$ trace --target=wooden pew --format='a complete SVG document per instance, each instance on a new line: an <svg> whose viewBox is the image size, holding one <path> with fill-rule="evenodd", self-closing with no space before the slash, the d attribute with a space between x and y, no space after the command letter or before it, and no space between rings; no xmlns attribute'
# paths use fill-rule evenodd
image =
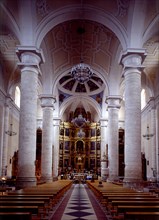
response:
<svg viewBox="0 0 159 220"><path fill-rule="evenodd" d="M142 197L143 199L146 198L155 198L153 199L158 198L154 195L153 195L137 194L139 193L136 194L129 194L131 195L125 194L111 194L103 195L101 199L100 200L101 204L104 203L106 203L107 205L108 199L108 198L115 197L121 198L125 198L125 201L127 197L129 201L129 198L133 198Z"/></svg>
<svg viewBox="0 0 159 220"><path fill-rule="evenodd" d="M126 198L133 197L144 197L147 198L145 197L153 198L157 198L157 196L153 194L147 193L136 193L138 192L134 193L126 193L122 192L124 193L105 193L103 194L103 198L114 197L128 197Z"/></svg>
<svg viewBox="0 0 159 220"><path fill-rule="evenodd" d="M124 215L124 219L126 220L130 220L128 219L134 220L138 219L139 220L144 220L142 219L147 220L158 220L159 218L159 212L151 212L145 211L143 212L126 212Z"/></svg>
<svg viewBox="0 0 159 220"><path fill-rule="evenodd" d="M4 195L2 196L1 194L0 198L7 198L5 197L10 198L18 197L21 198L27 198L28 197L37 198L41 197L46 198L47 197L52 198L55 196L51 194L37 194L25 193L27 194L23 193L25 194L10 194Z"/></svg>
<svg viewBox="0 0 159 220"><path fill-rule="evenodd" d="M104 192L106 193L102 193L102 195L128 195L126 196L135 195L141 195L152 196L150 195L157 197L156 195L150 193L138 192L130 192L132 193L124 192L106 192L108 193Z"/></svg>
<svg viewBox="0 0 159 220"><path fill-rule="evenodd" d="M7 196L0 197L0 202L3 201L16 201L14 200L19 201L45 201L43 202L48 203L52 200L48 197L36 197L26 196L28 197L22 196L16 196L16 195L11 197L6 195Z"/></svg>
<svg viewBox="0 0 159 220"><path fill-rule="evenodd" d="M108 202L115 201L126 201L124 200L128 201L132 200L139 201L159 201L159 198L155 197L145 196L147 197L143 196L136 196L124 197L126 196L117 197L111 196L113 197L108 197L107 200Z"/></svg>
<svg viewBox="0 0 159 220"><path fill-rule="evenodd" d="M12 201L0 201L0 206L3 206L1 205L6 206L20 206L18 205L23 206L35 206L35 205L39 207L44 208L45 206L45 202L43 201L20 201L14 200Z"/></svg>
<svg viewBox="0 0 159 220"><path fill-rule="evenodd" d="M159 200L155 201L149 200L151 201L139 200L121 200L123 201L119 200L112 200L109 204L108 202L107 209L108 210L112 213L117 213L117 207L122 206L153 206L155 205L159 206Z"/></svg>
<svg viewBox="0 0 159 220"><path fill-rule="evenodd" d="M10 219L13 220L11 219L16 220L32 220L32 216L31 212L0 212L0 220L8 220Z"/></svg>
<svg viewBox="0 0 159 220"><path fill-rule="evenodd" d="M118 205L117 208L117 214L123 213L123 214L127 212L135 212L139 211L137 212L142 212L146 210L147 211L151 212L155 212L159 210L159 205L131 205L133 206L125 205L121 205L123 206Z"/></svg>
<svg viewBox="0 0 159 220"><path fill-rule="evenodd" d="M6 201L12 202L12 204L15 204L15 200L17 205L17 201L18 202L23 205L25 204L26 206L26 202L29 202L29 205L32 201L34 203L31 203L39 206L39 212L39 213L45 215L53 208L53 204L49 197L27 197L29 196L25 197L13 196L12 197L4 196L2 199L0 196L0 204L2 204L2 205L6 204ZM42 207L41 204L39 205L39 202L42 202ZM8 202L7 205L9 205Z"/></svg>
<svg viewBox="0 0 159 220"><path fill-rule="evenodd" d="M3 212L9 212L7 213L14 212L31 212L32 214L39 215L39 207L37 206L7 206L1 205L0 208L0 213Z"/></svg>
<svg viewBox="0 0 159 220"><path fill-rule="evenodd" d="M37 205L44 210L44 214L46 213L46 209L48 212L59 200L64 194L71 186L72 185L72 181L56 181L58 182L54 182L36 186L25 188L26 189L17 190L10 192L6 193L9 194L4 196L4 195L0 197L0 204L1 206L1 201L3 201L3 205L14 206L15 203L16 205L20 203L23 205L28 205L30 206L35 204ZM44 203L43 204L41 207L40 204ZM47 201L47 206L46 203L46 199ZM10 200L8 199L11 198ZM17 198L16 200L14 199Z"/></svg>
<svg viewBox="0 0 159 220"><path fill-rule="evenodd" d="M147 204L147 206L154 205L159 205L159 201L143 201L145 200L141 201L130 200L120 201L113 201L115 200L111 201L112 206L115 207L121 205L125 205L129 206L127 205L133 206L138 205L142 205L146 206Z"/></svg>

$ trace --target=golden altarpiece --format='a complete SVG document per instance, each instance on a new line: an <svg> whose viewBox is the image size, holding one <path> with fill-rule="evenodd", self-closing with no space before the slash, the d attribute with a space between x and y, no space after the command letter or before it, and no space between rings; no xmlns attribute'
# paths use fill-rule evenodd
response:
<svg viewBox="0 0 159 220"><path fill-rule="evenodd" d="M79 173L92 172L100 175L101 152L100 145L101 140L100 131L100 123L91 122L90 113L80 112L83 111L78 109L74 114L72 113L70 114L70 118L68 122L61 122L60 129L60 134L59 139L60 137L59 164L59 173L70 173L68 172Z"/></svg>
<svg viewBox="0 0 159 220"><path fill-rule="evenodd" d="M91 171L89 170L96 172L101 169L100 168L100 136L97 136L97 130L98 124L96 123L92 123L88 126L83 127L83 129L77 128L74 127L71 123L67 122L63 122L61 125L60 131L60 146L59 165L59 169L63 172L65 172L69 170L76 172L80 172Z"/></svg>

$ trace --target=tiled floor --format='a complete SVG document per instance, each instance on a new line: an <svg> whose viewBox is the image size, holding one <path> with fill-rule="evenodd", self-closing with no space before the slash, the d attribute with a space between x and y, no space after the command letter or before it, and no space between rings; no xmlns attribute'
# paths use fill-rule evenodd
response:
<svg viewBox="0 0 159 220"><path fill-rule="evenodd" d="M89 219L93 220L97 220L97 218L91 203L88 197L88 195L85 189L84 185L80 184L76 184L69 200L64 212L61 220L66 220L81 219L85 219L89 220Z"/></svg>
<svg viewBox="0 0 159 220"><path fill-rule="evenodd" d="M86 220L107 220L106 214L105 213L100 206L96 200L92 192L88 189L87 185L81 184L76 184L72 186L72 187L67 193L67 194L61 203L57 208L55 212L53 213L49 219L52 220L56 219L57 220L79 220L77 219Z"/></svg>

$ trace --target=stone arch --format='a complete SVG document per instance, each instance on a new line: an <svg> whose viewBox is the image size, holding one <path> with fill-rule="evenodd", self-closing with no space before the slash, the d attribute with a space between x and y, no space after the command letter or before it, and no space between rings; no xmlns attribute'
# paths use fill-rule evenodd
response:
<svg viewBox="0 0 159 220"><path fill-rule="evenodd" d="M37 28L35 39L35 43L39 48L43 39L48 32L57 25L66 21L72 20L75 19L81 19L77 11L80 8L74 7L72 7L72 9L68 11L67 7L63 9L62 14L61 11L57 13L53 13L49 14L47 18L40 23ZM119 24L118 20L114 18L115 17L110 14L105 13L101 13L101 10L99 10L96 8L91 7L90 9L89 7L89 12L85 15L85 19L95 21L102 24L110 29L116 35L120 42L124 50L125 48L126 50L128 40L127 38L127 34L125 28L120 24ZM91 16L95 14L97 15L95 16Z"/></svg>

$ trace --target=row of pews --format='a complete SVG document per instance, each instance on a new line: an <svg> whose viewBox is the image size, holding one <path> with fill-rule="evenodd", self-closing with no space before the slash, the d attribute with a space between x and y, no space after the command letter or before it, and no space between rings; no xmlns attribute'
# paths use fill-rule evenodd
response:
<svg viewBox="0 0 159 220"><path fill-rule="evenodd" d="M45 219L49 216L49 212L51 212L55 206L60 200L71 186L72 185L72 181L68 180L62 181L63 180L59 180L57 181L43 184L19 190L11 191L7 193L0 195L0 219L3 220L13 219L20 220L38 220Z"/></svg>
<svg viewBox="0 0 159 220"><path fill-rule="evenodd" d="M102 205L106 208L107 212L111 214L112 218L112 219L131 220L151 220L159 220L159 199L158 194L154 193L146 192L138 192L133 189L128 188L124 188L123 186L110 183L106 182L103 182L101 186L98 181L90 182L92 181L87 181L87 184L101 204Z"/></svg>

